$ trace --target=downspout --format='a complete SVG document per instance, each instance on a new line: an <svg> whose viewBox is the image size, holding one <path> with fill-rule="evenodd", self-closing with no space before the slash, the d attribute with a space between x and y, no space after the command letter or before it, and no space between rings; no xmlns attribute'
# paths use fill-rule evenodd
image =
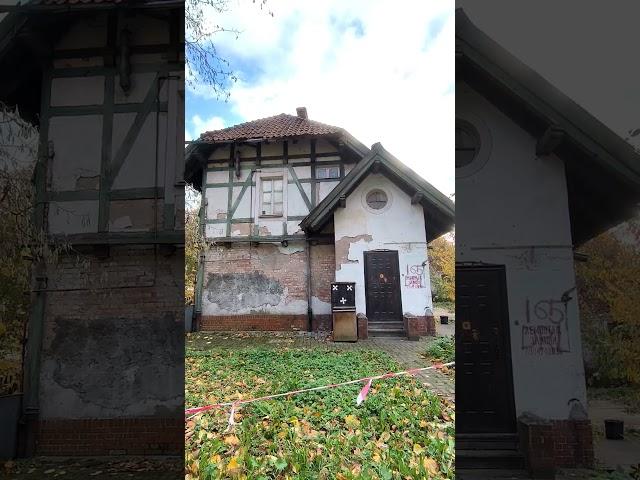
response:
<svg viewBox="0 0 640 480"><path fill-rule="evenodd" d="M308 319L307 323L308 331L312 333L312 321L313 317L312 302L312 284L311 261L311 241L307 238L307 296L307 302L308 306L307 311Z"/></svg>

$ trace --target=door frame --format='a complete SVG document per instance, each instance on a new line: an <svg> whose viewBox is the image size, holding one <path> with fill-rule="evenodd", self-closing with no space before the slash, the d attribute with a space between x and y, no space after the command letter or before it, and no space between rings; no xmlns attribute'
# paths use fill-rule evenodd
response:
<svg viewBox="0 0 640 480"><path fill-rule="evenodd" d="M456 263L455 267L456 271L456 278L459 269L469 271L498 271L500 298L499 297L501 316L502 320L500 325L505 333L501 347L505 353L507 383L506 387L508 415L511 420L510 425L511 431L506 433L517 433L517 419L515 405L515 395L513 375L511 345L511 337L507 288L506 266L502 264L472 264ZM455 328L456 333L462 331L462 326L458 324L458 317L456 317ZM456 382L462 379L464 375L456 375ZM457 335L454 344L457 343ZM475 435L469 433L464 435ZM456 357L456 362L460 361Z"/></svg>
<svg viewBox="0 0 640 480"><path fill-rule="evenodd" d="M397 280L397 286L399 310L397 321L402 322L403 318L402 292L401 287L399 263L399 254L397 250L383 249L377 249L373 250L368 250L363 252L363 257L364 267L363 271L364 275L365 299L365 313L368 319L369 295L368 283L367 280L368 266L367 258L369 254L382 253L393 253L394 255L398 273Z"/></svg>

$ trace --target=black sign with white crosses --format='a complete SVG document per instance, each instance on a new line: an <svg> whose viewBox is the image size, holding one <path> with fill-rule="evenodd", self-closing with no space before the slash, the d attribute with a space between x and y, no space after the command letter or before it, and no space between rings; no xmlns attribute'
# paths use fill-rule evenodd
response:
<svg viewBox="0 0 640 480"><path fill-rule="evenodd" d="M355 311L355 282L335 282L331 284L331 302L333 311Z"/></svg>

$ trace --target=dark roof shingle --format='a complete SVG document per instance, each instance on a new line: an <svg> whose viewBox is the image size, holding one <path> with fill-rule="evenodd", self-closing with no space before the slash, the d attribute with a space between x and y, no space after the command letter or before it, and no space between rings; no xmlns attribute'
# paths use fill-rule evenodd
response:
<svg viewBox="0 0 640 480"><path fill-rule="evenodd" d="M284 138L311 135L310 136L342 133L343 129L341 128L310 120L295 116L282 113L274 116L260 119L240 124L220 130L211 131L203 133L200 137L200 141L213 142L225 142L252 139Z"/></svg>

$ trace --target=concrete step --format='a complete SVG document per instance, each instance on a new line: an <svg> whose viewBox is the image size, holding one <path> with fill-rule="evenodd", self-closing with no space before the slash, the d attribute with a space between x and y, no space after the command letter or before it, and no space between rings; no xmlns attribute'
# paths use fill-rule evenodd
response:
<svg viewBox="0 0 640 480"><path fill-rule="evenodd" d="M456 446L456 470L461 469L490 469L513 470L521 470L525 468L524 456L518 451L510 449L502 450L495 449L485 450L480 450L476 449L470 450L462 450Z"/></svg>
<svg viewBox="0 0 640 480"><path fill-rule="evenodd" d="M459 433L456 437L456 448L464 450L511 450L518 451L519 443L517 434L513 433L470 434L465 434Z"/></svg>
<svg viewBox="0 0 640 480"><path fill-rule="evenodd" d="M404 326L403 322L368 322L368 332L370 336L405 336Z"/></svg>

